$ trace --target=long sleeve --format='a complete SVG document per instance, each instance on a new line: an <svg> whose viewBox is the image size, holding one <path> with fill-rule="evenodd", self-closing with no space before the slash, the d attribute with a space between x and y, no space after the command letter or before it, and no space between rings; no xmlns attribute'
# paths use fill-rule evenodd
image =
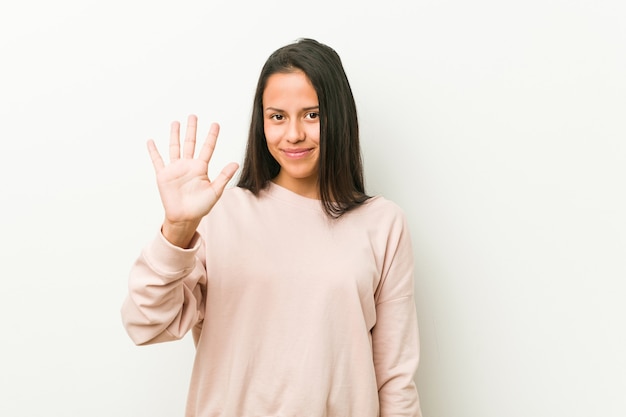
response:
<svg viewBox="0 0 626 417"><path fill-rule="evenodd" d="M372 331L373 355L379 395L381 417L421 417L419 398L414 380L419 360L419 339L413 289L413 277L414 269L411 242L404 215L397 218L388 237L382 277L375 295L376 305L376 323Z"/></svg>
<svg viewBox="0 0 626 417"><path fill-rule="evenodd" d="M129 277L129 291L121 310L123 323L131 339L138 345L162 342L180 339L203 318L204 295L206 290L206 271L202 257L202 240L198 234L194 237L192 249L183 249L173 246L160 234L144 249L132 268Z"/></svg>

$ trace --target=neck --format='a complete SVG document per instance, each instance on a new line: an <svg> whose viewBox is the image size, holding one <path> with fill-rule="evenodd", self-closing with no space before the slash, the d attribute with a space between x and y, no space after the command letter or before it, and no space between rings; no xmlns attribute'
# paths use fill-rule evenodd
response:
<svg viewBox="0 0 626 417"><path fill-rule="evenodd" d="M318 200L320 199L318 182L316 177L312 178L295 179L284 176L279 173L272 181L276 184L295 193L305 197Z"/></svg>

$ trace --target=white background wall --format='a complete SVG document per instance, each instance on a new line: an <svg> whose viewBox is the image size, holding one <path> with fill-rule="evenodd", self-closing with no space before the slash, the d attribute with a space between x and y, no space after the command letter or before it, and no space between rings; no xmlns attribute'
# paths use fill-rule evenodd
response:
<svg viewBox="0 0 626 417"><path fill-rule="evenodd" d="M313 37L332 46L341 54L359 106L369 190L398 202L409 215L417 262L417 296L423 351L418 380L425 417L626 416L626 195L626 6L622 0L426 1L159 1L36 0L4 3L0 7L0 208L1 280L0 301L0 416L182 416L193 352L192 341L138 348L125 335L119 316L128 270L141 247L157 232L162 214L145 143L150 136L166 147L169 121L197 113L203 133L214 120L223 126L212 170L218 171L229 160L241 161L255 83L261 66L271 51L299 37Z"/></svg>

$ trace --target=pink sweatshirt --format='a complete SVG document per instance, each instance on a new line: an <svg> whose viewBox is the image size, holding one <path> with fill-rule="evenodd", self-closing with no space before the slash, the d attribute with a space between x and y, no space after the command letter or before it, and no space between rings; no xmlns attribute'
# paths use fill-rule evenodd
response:
<svg viewBox="0 0 626 417"><path fill-rule="evenodd" d="M208 417L333 417L420 416L419 398L413 379L418 363L418 334L413 292L413 259L410 238L404 215L396 205L378 196L337 220L330 220L323 211L320 202L300 196L273 183L258 196L239 188L228 189L199 227L191 249L185 250L171 245L160 234L143 252L132 269L129 280L129 294L122 308L123 323L135 344L147 344L180 339L191 329L196 343L196 355L190 385L186 415Z"/></svg>

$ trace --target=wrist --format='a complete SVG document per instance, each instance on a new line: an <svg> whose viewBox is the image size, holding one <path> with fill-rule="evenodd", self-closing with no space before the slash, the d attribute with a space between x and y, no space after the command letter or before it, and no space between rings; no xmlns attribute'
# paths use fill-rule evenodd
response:
<svg viewBox="0 0 626 417"><path fill-rule="evenodd" d="M173 245L186 249L190 247L191 242L196 232L199 222L172 222L166 219L165 219L161 228L161 232L165 239Z"/></svg>

